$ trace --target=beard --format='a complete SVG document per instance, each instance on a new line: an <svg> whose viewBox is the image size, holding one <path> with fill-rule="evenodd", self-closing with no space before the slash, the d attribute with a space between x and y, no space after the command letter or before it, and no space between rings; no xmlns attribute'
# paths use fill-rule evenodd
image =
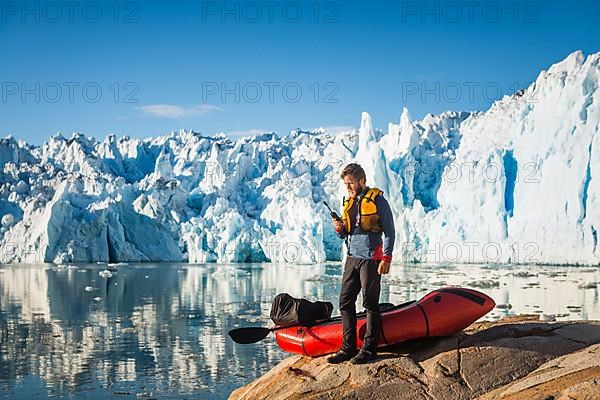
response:
<svg viewBox="0 0 600 400"><path fill-rule="evenodd" d="M360 187L356 190L356 194L355 198L356 197L360 196L363 192L364 191L364 187L362 186L358 186Z"/></svg>

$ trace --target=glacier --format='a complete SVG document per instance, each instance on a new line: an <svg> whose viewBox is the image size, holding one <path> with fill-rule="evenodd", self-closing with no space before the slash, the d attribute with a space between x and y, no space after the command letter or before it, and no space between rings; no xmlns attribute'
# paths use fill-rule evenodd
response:
<svg viewBox="0 0 600 400"><path fill-rule="evenodd" d="M58 132L39 147L10 136L0 139L0 263L31 263L185 261L192 263L266 262L307 264L343 259L342 243L336 236L323 200L339 211L344 190L338 173L348 162L360 162L367 174L367 185L382 188L393 210L396 228L395 262L600 264L597 232L600 226L600 135L599 53L586 56L578 50L540 74L529 87L495 102L486 112L447 112L413 121L405 107L397 123L388 123L387 132L374 128L370 114L362 113L359 128L331 135L325 129L295 130L283 137L271 132L232 140L223 133L209 136L190 130L181 130L159 137L142 139L110 135L100 141L76 132L68 139Z"/></svg>

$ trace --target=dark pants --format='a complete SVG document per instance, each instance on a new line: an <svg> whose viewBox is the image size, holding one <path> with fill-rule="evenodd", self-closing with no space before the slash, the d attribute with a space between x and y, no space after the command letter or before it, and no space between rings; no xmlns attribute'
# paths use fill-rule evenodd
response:
<svg viewBox="0 0 600 400"><path fill-rule="evenodd" d="M339 307L342 319L343 331L343 339L342 350L349 352L355 352L357 344L356 331L356 307L355 305L358 294L362 287L363 307L367 310L366 323L366 330L363 342L363 349L376 353L378 339L380 332L380 317L379 302L381 276L377 271L380 260L360 259L348 256L345 265L342 280L342 286L339 301Z"/></svg>

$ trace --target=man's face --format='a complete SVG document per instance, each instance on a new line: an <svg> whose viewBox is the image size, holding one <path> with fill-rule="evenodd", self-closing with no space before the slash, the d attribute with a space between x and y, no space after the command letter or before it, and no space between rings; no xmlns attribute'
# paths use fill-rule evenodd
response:
<svg viewBox="0 0 600 400"><path fill-rule="evenodd" d="M353 197L357 197L362 191L365 187L365 179L363 178L359 180L354 177L350 175L346 175L343 179L345 185L348 192L349 196Z"/></svg>

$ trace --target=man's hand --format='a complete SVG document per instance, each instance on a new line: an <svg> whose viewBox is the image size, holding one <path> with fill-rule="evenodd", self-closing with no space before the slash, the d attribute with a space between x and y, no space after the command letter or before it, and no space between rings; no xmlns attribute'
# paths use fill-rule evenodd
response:
<svg viewBox="0 0 600 400"><path fill-rule="evenodd" d="M378 273L381 274L385 274L389 273L391 263L381 260L378 267Z"/></svg>
<svg viewBox="0 0 600 400"><path fill-rule="evenodd" d="M343 222L335 219L333 219L333 221L334 229L338 232L342 232L344 228L344 226Z"/></svg>

